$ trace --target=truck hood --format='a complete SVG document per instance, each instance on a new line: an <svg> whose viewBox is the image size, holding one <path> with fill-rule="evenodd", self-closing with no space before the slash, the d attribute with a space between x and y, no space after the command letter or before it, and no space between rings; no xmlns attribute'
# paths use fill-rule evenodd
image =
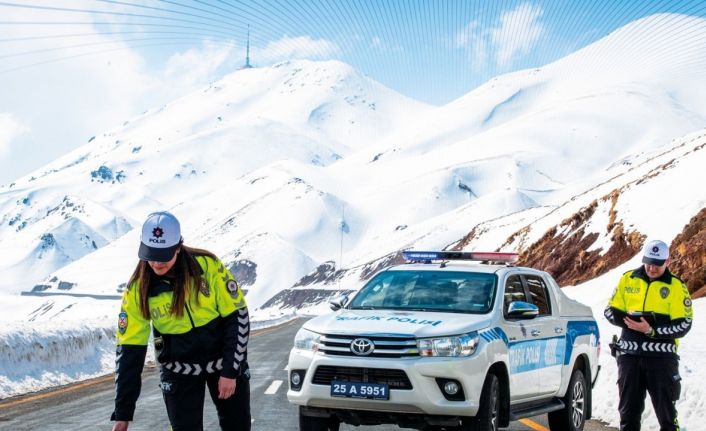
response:
<svg viewBox="0 0 706 431"><path fill-rule="evenodd" d="M322 334L384 336L431 337L463 334L488 327L490 323L490 314L477 315L471 314L392 310L343 310L317 317L305 323L304 328Z"/></svg>

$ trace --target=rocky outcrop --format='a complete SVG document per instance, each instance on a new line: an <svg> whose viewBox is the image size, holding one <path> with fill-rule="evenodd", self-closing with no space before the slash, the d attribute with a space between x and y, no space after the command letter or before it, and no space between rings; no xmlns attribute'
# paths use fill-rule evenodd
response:
<svg viewBox="0 0 706 431"><path fill-rule="evenodd" d="M240 286L253 286L257 279L257 265L255 262L245 259L234 261L229 267L229 270Z"/></svg>
<svg viewBox="0 0 706 431"><path fill-rule="evenodd" d="M372 261L363 265L361 269L360 278L361 281L366 281L369 279L379 271L390 266L404 263L405 261L402 256L401 251L397 251L384 256L383 257Z"/></svg>
<svg viewBox="0 0 706 431"><path fill-rule="evenodd" d="M518 264L544 270L550 273L561 286L578 284L590 280L607 272L633 257L641 248L645 239L644 235L636 231L626 231L622 222L617 220L616 204L620 195L620 190L615 190L608 195L591 203L546 232L541 238L520 253ZM606 250L599 248L591 249L602 233L594 232L586 232L586 228L599 205L610 205L609 218L605 234L610 236L610 247ZM506 243L513 241L515 234Z"/></svg>
<svg viewBox="0 0 706 431"><path fill-rule="evenodd" d="M670 247L671 259L670 270L679 276L687 285L694 298L706 296L706 208L702 208L689 222L682 231L673 241Z"/></svg>
<svg viewBox="0 0 706 431"><path fill-rule="evenodd" d="M346 272L346 270L336 270L336 266L334 261L327 261L320 265L312 272L303 277L291 287L296 287L307 286L313 284L330 284L335 282L341 278Z"/></svg>

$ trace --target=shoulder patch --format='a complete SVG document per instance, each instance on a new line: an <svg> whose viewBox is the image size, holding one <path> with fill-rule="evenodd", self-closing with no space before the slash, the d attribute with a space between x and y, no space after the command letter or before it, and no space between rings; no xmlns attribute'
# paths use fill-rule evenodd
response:
<svg viewBox="0 0 706 431"><path fill-rule="evenodd" d="M690 298L684 298L684 299L683 303L685 307L690 307L692 306L692 302Z"/></svg>
<svg viewBox="0 0 706 431"><path fill-rule="evenodd" d="M118 329L121 334L123 334L126 332L128 325L128 315L125 311L121 311L119 314L118 325Z"/></svg>
<svg viewBox="0 0 706 431"><path fill-rule="evenodd" d="M235 280L231 279L226 282L226 286L231 296L231 297L236 298L238 295L238 286Z"/></svg>

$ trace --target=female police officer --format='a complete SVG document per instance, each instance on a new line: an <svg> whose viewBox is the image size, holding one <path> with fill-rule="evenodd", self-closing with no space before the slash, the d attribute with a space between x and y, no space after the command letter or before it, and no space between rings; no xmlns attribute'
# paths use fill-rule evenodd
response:
<svg viewBox="0 0 706 431"><path fill-rule="evenodd" d="M115 410L110 418L115 421L113 431L126 431L132 418L141 386L141 376L151 327L154 335L155 353L161 367L161 386L169 420L174 431L184 430L193 431L203 429L203 408L206 386L215 405L222 430L245 431L250 430L249 372L247 362L247 344L249 336L249 316L244 296L231 274L212 253L183 245L179 222L170 212L157 212L149 215L142 228L141 242L138 254L140 261L131 277L124 295L118 321L117 341Z"/></svg>

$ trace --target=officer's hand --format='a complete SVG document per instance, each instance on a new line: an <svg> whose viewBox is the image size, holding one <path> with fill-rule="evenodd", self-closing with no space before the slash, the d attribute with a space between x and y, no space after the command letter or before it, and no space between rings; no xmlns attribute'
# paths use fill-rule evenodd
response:
<svg viewBox="0 0 706 431"><path fill-rule="evenodd" d="M128 429L129 422L127 421L116 421L113 426L112 431L127 431Z"/></svg>
<svg viewBox="0 0 706 431"><path fill-rule="evenodd" d="M218 386L219 394L218 399L227 399L233 395L235 391L236 387L236 380L228 378L221 376L219 379Z"/></svg>
<svg viewBox="0 0 706 431"><path fill-rule="evenodd" d="M640 321L635 321L625 316L624 322L629 329L645 334L651 331L651 327L649 323L643 318L645 317L640 317Z"/></svg>

